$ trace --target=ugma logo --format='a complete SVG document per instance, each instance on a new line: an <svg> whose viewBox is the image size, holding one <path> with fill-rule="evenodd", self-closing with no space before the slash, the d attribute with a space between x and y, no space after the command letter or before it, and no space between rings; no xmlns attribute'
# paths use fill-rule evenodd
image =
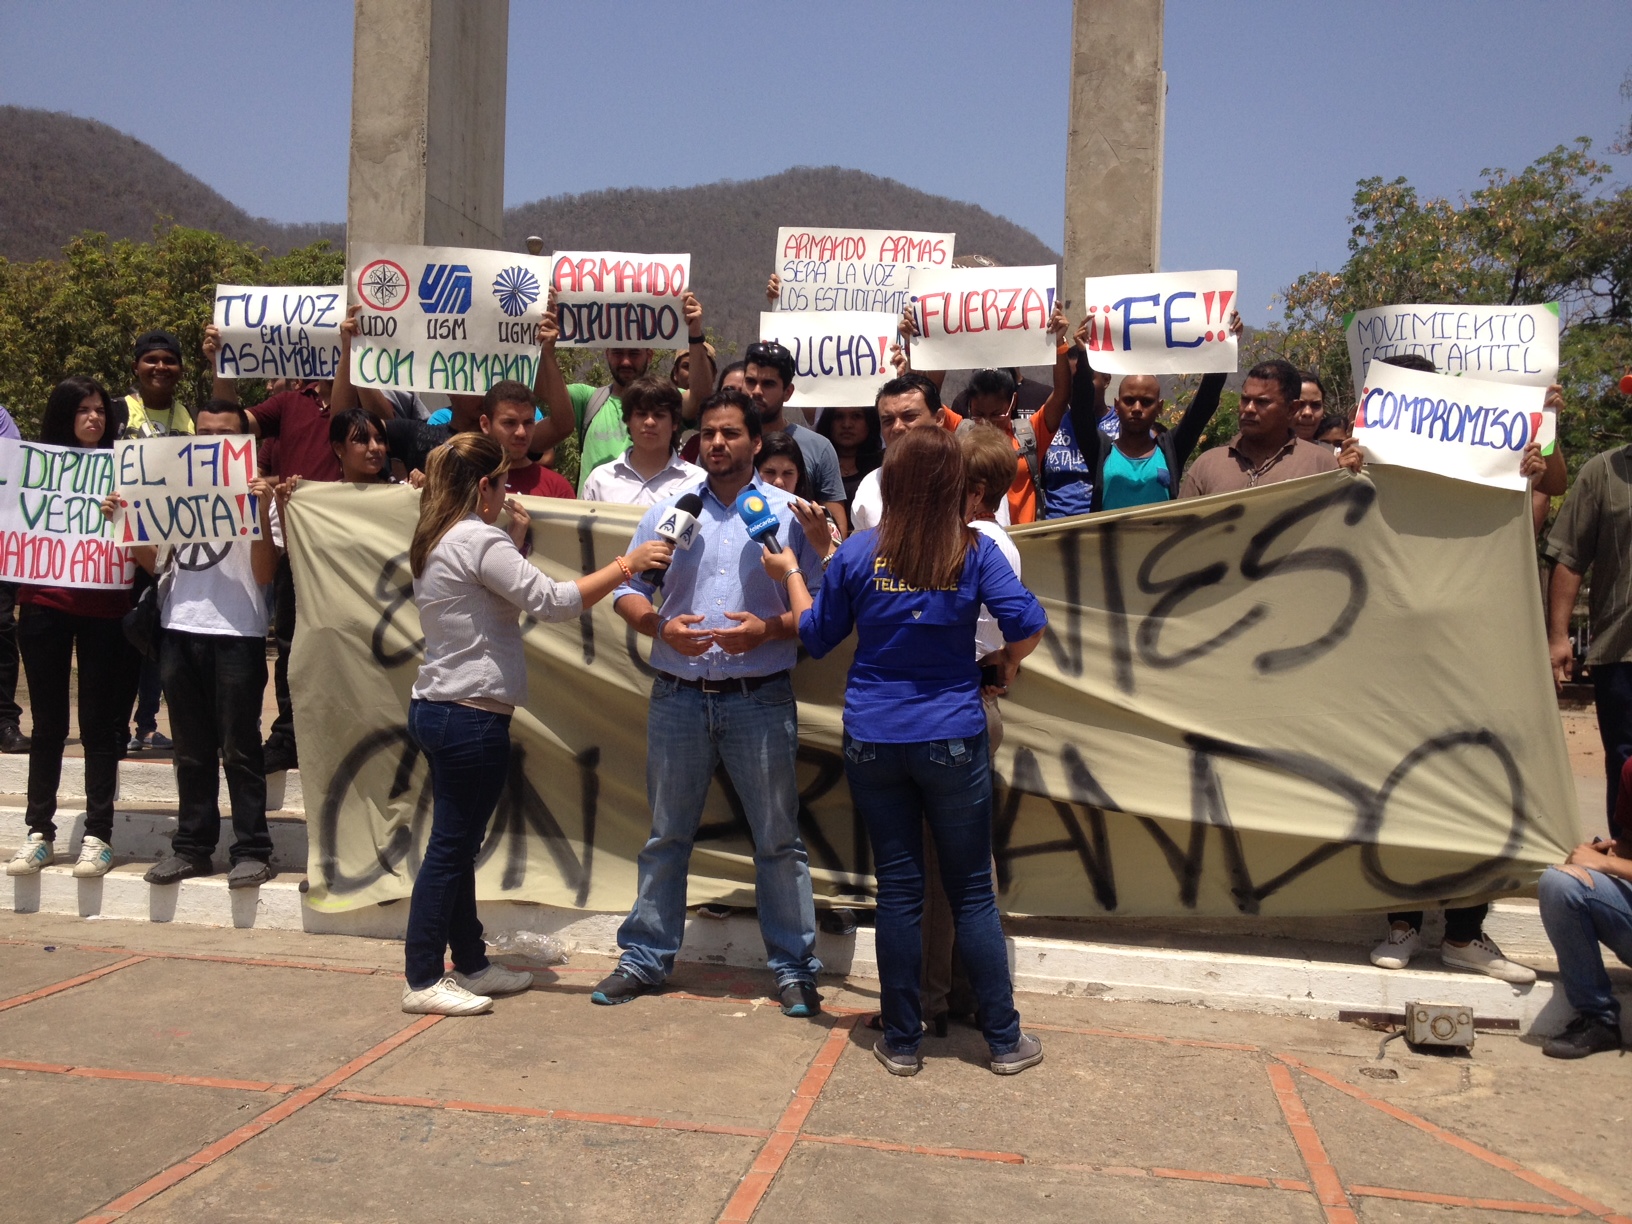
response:
<svg viewBox="0 0 1632 1224"><path fill-rule="evenodd" d="M466 314L470 308L472 300L472 276L468 266L460 264L427 265L419 286L419 301L425 314Z"/></svg>

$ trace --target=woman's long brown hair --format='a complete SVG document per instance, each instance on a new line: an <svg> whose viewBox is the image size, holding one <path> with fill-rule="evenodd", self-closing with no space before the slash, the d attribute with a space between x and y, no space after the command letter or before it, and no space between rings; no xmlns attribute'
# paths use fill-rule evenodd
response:
<svg viewBox="0 0 1632 1224"><path fill-rule="evenodd" d="M974 535L964 522L966 478L961 451L953 435L937 425L915 428L888 446L880 476L883 506L875 554L897 580L916 590L956 589L967 554L974 543Z"/></svg>
<svg viewBox="0 0 1632 1224"><path fill-rule="evenodd" d="M501 480L509 465L508 453L497 441L482 434L466 432L457 434L431 452L426 464L426 480L421 496L419 520L412 540L409 557L414 578L421 577L431 551L452 526L478 508L481 479Z"/></svg>

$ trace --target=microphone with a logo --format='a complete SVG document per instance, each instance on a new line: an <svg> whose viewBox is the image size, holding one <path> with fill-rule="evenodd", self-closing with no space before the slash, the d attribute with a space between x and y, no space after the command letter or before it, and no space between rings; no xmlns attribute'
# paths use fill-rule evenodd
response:
<svg viewBox="0 0 1632 1224"><path fill-rule="evenodd" d="M654 529L654 534L672 544L677 551L689 550L699 536L699 524L696 516L702 512L703 504L698 494L688 493L680 497L663 515ZM652 569L642 575L655 586L662 586L667 569Z"/></svg>
<svg viewBox="0 0 1632 1224"><path fill-rule="evenodd" d="M779 522L776 514L760 491L750 484L738 495L735 505L738 515L743 521L751 538L760 543L773 553L780 553L782 549L777 537Z"/></svg>

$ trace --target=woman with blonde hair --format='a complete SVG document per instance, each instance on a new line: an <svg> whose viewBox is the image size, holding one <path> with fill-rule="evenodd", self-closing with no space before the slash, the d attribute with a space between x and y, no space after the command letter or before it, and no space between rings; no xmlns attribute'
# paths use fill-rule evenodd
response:
<svg viewBox="0 0 1632 1224"><path fill-rule="evenodd" d="M1012 1075L1042 1061L1041 1043L1021 1030L991 878L991 778L981 670L975 651L977 622L983 603L995 618L1004 643L997 656L997 686L1003 689L1040 639L1047 618L992 540L966 526L966 473L958 442L943 429L911 429L889 446L881 471L882 516L877 528L856 532L836 552L813 601L787 551L762 556L767 573L787 586L801 641L812 656L820 659L855 631L858 639L846 687L843 743L850 794L872 842L877 883L876 942L884 1033L874 1053L891 1075L913 1075L921 1068L921 914L924 902L924 825L927 820L995 1073ZM801 520L814 513L800 505Z"/></svg>
<svg viewBox="0 0 1632 1224"><path fill-rule="evenodd" d="M490 819L508 775L510 716L527 698L527 676L518 611L549 622L573 619L636 572L667 567L673 546L658 539L572 583L555 583L527 562L510 534L496 525L501 517L525 520L527 512L504 492L508 458L502 444L482 434L459 433L431 453L409 556L426 653L411 694L409 733L430 762L434 802L432 828L412 892L406 938L404 1012L469 1016L490 1010L493 996L528 989L532 976L488 963L475 901L475 863ZM444 974L444 952L451 946L455 973Z"/></svg>

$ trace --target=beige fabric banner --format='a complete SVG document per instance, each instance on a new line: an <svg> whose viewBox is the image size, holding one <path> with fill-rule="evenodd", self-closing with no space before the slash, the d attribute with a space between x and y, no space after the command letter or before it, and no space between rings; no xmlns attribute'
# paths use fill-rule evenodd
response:
<svg viewBox="0 0 1632 1224"><path fill-rule="evenodd" d="M1306 915L1413 907L1440 899L1484 897L1527 885L1579 841L1577 804L1549 672L1525 495L1394 467L1359 478L1340 472L1238 494L1017 528L1026 582L1044 601L1052 624L1004 705L1006 736L996 761L996 853L1004 911L1040 915ZM291 675L310 829L309 905L338 911L408 896L432 810L427 763L406 737L406 707L422 649L406 557L418 496L407 488L306 484L294 495L287 520L300 607ZM530 702L514 719L510 779L481 854L479 897L620 912L633 900L635 858L649 831L644 769L649 640L634 636L606 602L572 623L527 626ZM798 666L801 822L819 895L865 904L871 893L869 845L848 800L839 745L846 655ZM634 508L533 500L535 563L559 581L599 568L625 547L639 514ZM689 900L753 904L751 843L721 773L692 860Z"/></svg>

